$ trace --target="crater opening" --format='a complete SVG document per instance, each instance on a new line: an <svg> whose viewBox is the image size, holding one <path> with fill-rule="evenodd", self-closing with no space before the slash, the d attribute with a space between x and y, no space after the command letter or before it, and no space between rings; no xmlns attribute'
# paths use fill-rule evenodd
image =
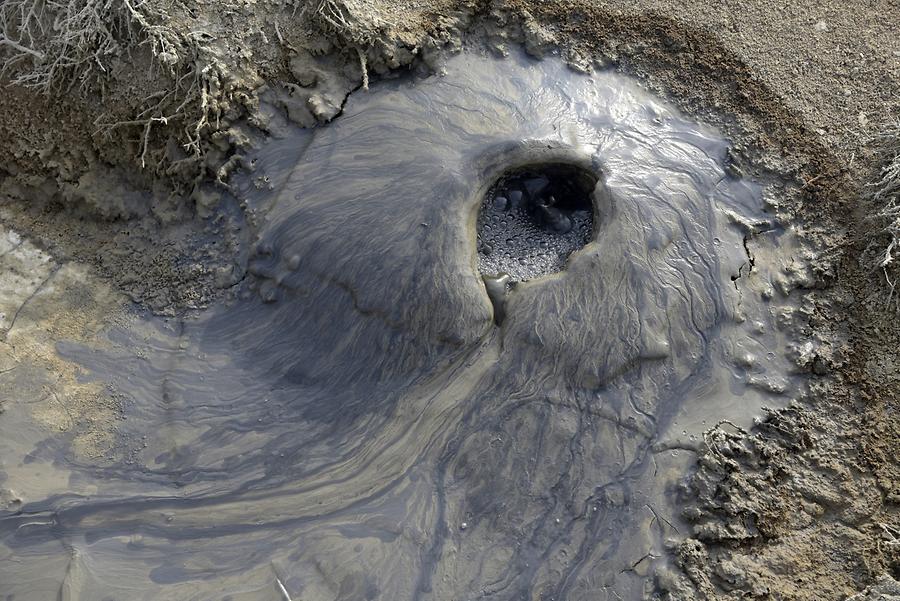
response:
<svg viewBox="0 0 900 601"><path fill-rule="evenodd" d="M594 213L592 195L599 178L596 174L578 165L560 162L543 162L516 167L503 173L490 188L482 201L477 222L477 251L479 271L486 277L496 277L506 273L512 282L526 281L562 270L569 256L592 240L594 228Z"/></svg>

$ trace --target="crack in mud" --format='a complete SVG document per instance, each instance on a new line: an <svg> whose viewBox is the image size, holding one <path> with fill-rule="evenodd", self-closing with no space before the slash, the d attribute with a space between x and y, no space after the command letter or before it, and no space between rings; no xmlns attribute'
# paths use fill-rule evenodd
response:
<svg viewBox="0 0 900 601"><path fill-rule="evenodd" d="M743 238L742 244L747 255L749 268L748 269L748 275L752 272L755 265L755 259L750 250L748 244L749 240L755 235L745 235Z"/></svg>

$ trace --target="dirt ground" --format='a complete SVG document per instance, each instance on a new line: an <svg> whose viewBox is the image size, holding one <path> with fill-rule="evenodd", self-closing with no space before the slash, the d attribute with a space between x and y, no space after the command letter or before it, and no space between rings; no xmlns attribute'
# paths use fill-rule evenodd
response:
<svg viewBox="0 0 900 601"><path fill-rule="evenodd" d="M90 36L58 49L49 33L22 37L20 11L34 0L10 0L0 9L7 36L33 52L5 44L7 86L0 98L0 219L61 264L69 259L88 265L113 288L160 313L203 307L242 280L253 227L228 179L232 171L252 168L241 156L254 136L265 135L266 125L255 117L261 94L283 108L292 121L308 126L338 118L348 93L362 93L370 80L399 70L439 68L439 53L474 46L502 54L520 43L534 56L558 52L578 70L607 67L634 75L699 119L722 127L735 141L734 168L746 172L766 168L796 183L772 205L779 217L796 225L813 253L808 266L814 274L799 310L804 327L794 362L810 374L810 388L787 409L773 412L747 433L724 424L708 433L695 470L681 490L693 530L654 571L655 596L664 599L862 599L897 598L900 568L900 323L879 257L889 242L868 188L889 156L878 134L900 118L900 2L725 1L718 3L643 0L625 5L603 1L414 2L314 0L308 4L270 1L105 3L109 38ZM81 56L53 70L53 56ZM35 352L51 355L53 344L41 344Z"/></svg>

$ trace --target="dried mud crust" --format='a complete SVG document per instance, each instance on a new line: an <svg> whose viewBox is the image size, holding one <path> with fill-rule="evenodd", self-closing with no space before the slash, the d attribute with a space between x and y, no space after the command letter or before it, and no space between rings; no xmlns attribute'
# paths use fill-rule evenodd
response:
<svg viewBox="0 0 900 601"><path fill-rule="evenodd" d="M783 219L799 223L808 244L822 251L813 267L818 281L798 325L815 345L799 362L818 382L789 409L771 414L749 433L724 427L709 433L684 492L692 533L672 548L673 570L659 562L656 597L676 599L841 599L858 591L869 599L900 576L898 381L900 326L884 305L886 290L866 260L872 238L863 186L877 170L880 157L867 140L900 109L900 59L892 25L900 20L900 5L884 1L864 6L838 2L689 4L651 0L623 6L608 2L395 2L315 0L309 3L257 2L230 5L186 2L146 13L147 25L136 24L130 53L104 57L108 75L70 89L54 86L50 99L20 85L0 97L0 193L11 199L3 205L2 219L55 254L92 264L134 299L165 313L205 304L242 278L252 231L239 214L240 197L230 202L229 173L245 166L242 156L254 131L266 130L254 117L258 95L265 92L293 120L307 127L339 116L345 97L377 75L417 66L438 67L438 53L470 45L500 54L521 43L534 56L560 51L579 70L601 65L636 75L692 113L723 127L736 141L733 168L742 172L764 167L794 180L798 185L772 205ZM173 52L153 47L153 27L163 27ZM134 194L96 193L100 182L116 181ZM29 66L26 59L5 74L13 80Z"/></svg>
<svg viewBox="0 0 900 601"><path fill-rule="evenodd" d="M799 405L774 413L751 433L736 431L725 424L707 434L697 471L685 487L686 517L693 523L693 536L673 547L678 572L658 572L660 584L669 599L725 598L843 599L859 590L861 584L885 577L895 577L900 553L895 506L900 497L900 473L892 447L898 435L897 422L877 409L849 413L845 404L819 401L811 412L808 405Z"/></svg>

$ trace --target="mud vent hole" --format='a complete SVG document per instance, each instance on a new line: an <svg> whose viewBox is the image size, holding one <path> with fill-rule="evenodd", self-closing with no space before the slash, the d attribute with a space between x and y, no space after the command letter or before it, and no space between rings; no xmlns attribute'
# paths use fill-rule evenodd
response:
<svg viewBox="0 0 900 601"><path fill-rule="evenodd" d="M483 275L490 277L508 274L511 281L525 281L562 270L569 256L591 240L593 232L593 210L591 196L598 180L594 174L578 166L560 163L524 166L505 173L491 188L482 203L477 223L478 268Z"/></svg>

